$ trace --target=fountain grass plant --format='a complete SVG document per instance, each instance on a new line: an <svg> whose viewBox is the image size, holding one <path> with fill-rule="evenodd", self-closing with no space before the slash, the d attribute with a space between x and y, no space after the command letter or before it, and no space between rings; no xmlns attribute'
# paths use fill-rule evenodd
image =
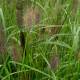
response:
<svg viewBox="0 0 80 80"><path fill-rule="evenodd" d="M21 20L19 20L18 10L16 9L16 5L18 5L18 4L17 0L7 0L1 0L0 5L0 17L2 21L3 28L4 34L5 32L6 44L5 42L6 51L3 62L4 63L0 64L0 80L79 80L80 78L80 56L79 58L80 52L80 4L79 6L80 2L79 0L19 0L22 1L23 9L23 13L20 17L22 16ZM19 21L22 21L21 24L20 26ZM22 28L19 27L22 26Z"/></svg>

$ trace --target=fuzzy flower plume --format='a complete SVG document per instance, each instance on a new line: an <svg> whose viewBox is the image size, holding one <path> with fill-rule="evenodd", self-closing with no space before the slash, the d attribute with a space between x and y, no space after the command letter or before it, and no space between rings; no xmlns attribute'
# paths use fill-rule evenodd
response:
<svg viewBox="0 0 80 80"><path fill-rule="evenodd" d="M33 12L33 9L29 9L31 10L28 10L27 14L26 12L25 15L23 17L24 21L22 22L24 22L24 26L28 27L26 28L29 29L33 26L31 25L35 25L34 24L38 25L40 21L40 13L38 9L35 9Z"/></svg>
<svg viewBox="0 0 80 80"><path fill-rule="evenodd" d="M40 13L38 9L36 9L35 12L35 24L38 25L40 21Z"/></svg>
<svg viewBox="0 0 80 80"><path fill-rule="evenodd" d="M23 5L21 0L17 0L16 4L16 8L17 12L16 10L17 18L18 27L21 28L23 27Z"/></svg>
<svg viewBox="0 0 80 80"><path fill-rule="evenodd" d="M4 44L5 46L5 36L3 30L2 26L3 28L1 21L0 22L0 53L2 53L2 55L5 54L6 50Z"/></svg>
<svg viewBox="0 0 80 80"><path fill-rule="evenodd" d="M57 68L59 61L58 62L58 57L57 56L53 56L50 62L51 70L55 70Z"/></svg>
<svg viewBox="0 0 80 80"><path fill-rule="evenodd" d="M28 28L26 29L30 29L32 25L33 14L33 10L29 10L27 15L26 13L24 16L24 25Z"/></svg>
<svg viewBox="0 0 80 80"><path fill-rule="evenodd" d="M11 49L12 53L12 57L14 61L19 62L20 62L20 58L15 45L13 43L12 46L12 51Z"/></svg>
<svg viewBox="0 0 80 80"><path fill-rule="evenodd" d="M25 37L22 31L20 33L20 37L21 45L23 49L24 52L25 50L25 57L26 55L25 44Z"/></svg>

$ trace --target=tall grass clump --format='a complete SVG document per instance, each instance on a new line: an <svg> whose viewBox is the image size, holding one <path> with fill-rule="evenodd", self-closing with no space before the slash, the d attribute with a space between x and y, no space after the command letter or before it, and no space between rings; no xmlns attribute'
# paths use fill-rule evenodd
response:
<svg viewBox="0 0 80 80"><path fill-rule="evenodd" d="M0 5L0 80L79 80L80 78L80 17L79 19L80 13L80 1L78 0L1 0ZM5 54L3 54L1 50L2 46L4 46L3 52L4 50L5 52ZM4 40L4 44L2 43Z"/></svg>

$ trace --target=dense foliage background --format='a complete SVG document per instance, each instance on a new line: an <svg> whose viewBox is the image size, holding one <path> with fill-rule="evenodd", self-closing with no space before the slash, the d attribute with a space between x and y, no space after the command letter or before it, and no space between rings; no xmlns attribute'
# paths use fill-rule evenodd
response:
<svg viewBox="0 0 80 80"><path fill-rule="evenodd" d="M80 78L80 0L0 0L0 80L79 80Z"/></svg>

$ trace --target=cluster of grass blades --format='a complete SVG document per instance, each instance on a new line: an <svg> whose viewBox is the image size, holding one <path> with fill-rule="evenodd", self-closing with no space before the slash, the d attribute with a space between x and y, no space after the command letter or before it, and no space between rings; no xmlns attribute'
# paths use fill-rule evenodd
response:
<svg viewBox="0 0 80 80"><path fill-rule="evenodd" d="M79 7L80 2L79 0L10 0L1 0L0 5L0 20L3 27L4 36L6 40L5 45L6 52L4 55L3 61L0 65L0 80L79 80L80 78L80 17L79 19L80 13L80 5ZM24 26L24 17L27 17L26 22ZM21 3L18 6L16 10L16 4L18 4ZM24 5L24 7L18 8L22 5ZM19 22L19 21L23 21L20 25ZM20 34L22 31L22 35L20 38ZM21 44L21 39L24 42L22 43ZM19 13L18 12L18 11L22 13L21 14ZM28 26L29 23L30 27ZM22 8L23 10L23 11L21 10ZM21 19L23 20L18 20ZM24 27L19 27L22 26ZM19 16L20 14L20 18Z"/></svg>

